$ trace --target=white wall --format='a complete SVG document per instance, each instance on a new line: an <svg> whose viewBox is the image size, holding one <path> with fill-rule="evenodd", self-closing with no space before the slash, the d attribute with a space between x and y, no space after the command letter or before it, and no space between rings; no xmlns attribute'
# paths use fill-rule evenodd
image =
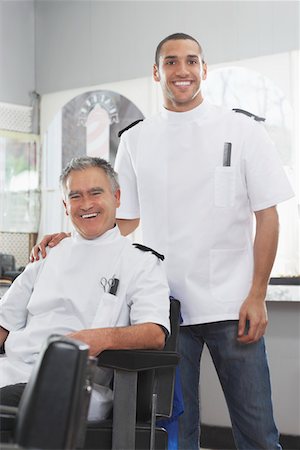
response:
<svg viewBox="0 0 300 450"><path fill-rule="evenodd" d="M167 35L179 31L183 31L196 37L203 45L210 64L241 59L286 51L299 47L299 2L286 1L61 1L44 0L36 2L36 49L37 91L42 94L87 85L92 85L149 76L154 58L154 51L159 41Z"/></svg>
<svg viewBox="0 0 300 450"><path fill-rule="evenodd" d="M29 92L35 90L35 39L34 6L34 0L10 1L0 0L0 102L30 106L30 101Z"/></svg>
<svg viewBox="0 0 300 450"><path fill-rule="evenodd" d="M228 1L184 1L155 1L65 0L0 0L0 102L16 103L23 105L29 105L28 91L35 90L42 95L51 92L150 76L156 44L168 34L179 31L194 35L203 44L209 64L213 64L283 52L299 48L299 1L246 1L242 0Z"/></svg>

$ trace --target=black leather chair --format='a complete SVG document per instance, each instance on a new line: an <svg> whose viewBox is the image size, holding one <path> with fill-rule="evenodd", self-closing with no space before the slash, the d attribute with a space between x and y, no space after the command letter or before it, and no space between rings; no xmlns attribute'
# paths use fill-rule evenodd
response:
<svg viewBox="0 0 300 450"><path fill-rule="evenodd" d="M177 349L180 320L180 302L172 298L170 310L171 332L163 351L141 350L116 350L104 351L98 358L98 366L114 368L114 392L113 415L111 420L88 423L84 448L89 449L105 450L109 449L118 450L166 450L168 446L168 438L166 430L156 426L157 419L170 417L172 413L176 366L179 360Z"/></svg>
<svg viewBox="0 0 300 450"><path fill-rule="evenodd" d="M29 381L25 388L18 408L0 406L1 419L2 423L14 420L15 425L13 443L1 443L1 448L7 450L12 448L35 449L74 449L81 446L84 438L86 421L93 375L96 360L88 357L88 346L79 341L56 335L51 335L48 340L43 350L40 354ZM1 433L1 440L5 439L5 428Z"/></svg>
<svg viewBox="0 0 300 450"><path fill-rule="evenodd" d="M8 421L13 415L16 424L15 443L20 447L27 449L89 449L140 450L145 449L166 450L168 446L168 437L165 429L156 427L156 419L171 417L172 411L176 369L179 359L177 348L179 329L180 303L176 300L172 300L170 309L171 333L162 351L148 350L118 350L104 351L97 359L97 366L114 368L114 395L113 416L111 420L87 423L88 395L84 394L86 386L90 387L93 367L88 365L88 349L86 345L63 337L50 337L45 352L41 352L38 363L26 387L19 408L2 407L1 415L5 414ZM15 447L4 444L3 449L7 450Z"/></svg>
<svg viewBox="0 0 300 450"><path fill-rule="evenodd" d="M9 280L12 282L24 269L24 267L20 268L17 269L16 266L15 257L12 255L0 253L0 279Z"/></svg>

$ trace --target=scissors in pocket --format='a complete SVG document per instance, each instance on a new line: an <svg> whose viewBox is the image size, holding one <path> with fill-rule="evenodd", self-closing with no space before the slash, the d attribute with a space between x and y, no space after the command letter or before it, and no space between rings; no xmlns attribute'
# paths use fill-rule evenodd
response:
<svg viewBox="0 0 300 450"><path fill-rule="evenodd" d="M116 295L117 288L118 286L119 280L113 277L114 278L107 279L106 277L102 277L100 281L101 286L102 285L104 292L114 294L112 295Z"/></svg>

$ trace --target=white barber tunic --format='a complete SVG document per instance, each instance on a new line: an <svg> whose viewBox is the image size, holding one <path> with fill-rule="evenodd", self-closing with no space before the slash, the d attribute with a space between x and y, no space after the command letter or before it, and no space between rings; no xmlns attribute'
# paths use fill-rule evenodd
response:
<svg viewBox="0 0 300 450"><path fill-rule="evenodd" d="M248 294L253 274L253 212L270 207L293 196L293 193L272 143L262 125L247 117L229 110L213 106L205 101L198 107L188 112L172 112L165 109L158 115L142 122L125 132L122 136L116 160L115 168L119 175L123 200L117 214L119 218L129 219L141 217L144 244L152 247L166 256L167 272L171 293L181 301L183 325L238 319L241 304ZM224 142L232 143L231 166L223 167Z"/></svg>
<svg viewBox="0 0 300 450"><path fill-rule="evenodd" d="M161 261L153 254L140 251L131 245L130 241L120 235L119 229L116 227L97 239L87 240L76 233L70 238L66 238L56 247L49 251L47 258L28 265L25 270L15 281L0 302L0 325L10 331L5 344L6 357L0 358L0 386L28 381L33 365L43 343L50 334L55 333L64 335L77 330L106 327L125 326L149 322L160 324L169 330L169 290ZM95 418L104 417L110 407L111 390L97 385L101 398L103 414L95 414ZM116 295L105 292L101 281L102 277L108 279L119 278L119 285ZM97 375L97 383L108 386L112 375L111 371L101 370Z"/></svg>

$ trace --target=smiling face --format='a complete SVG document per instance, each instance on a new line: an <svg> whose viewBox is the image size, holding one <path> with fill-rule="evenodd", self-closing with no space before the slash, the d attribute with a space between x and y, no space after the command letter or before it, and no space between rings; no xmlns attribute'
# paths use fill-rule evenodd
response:
<svg viewBox="0 0 300 450"><path fill-rule="evenodd" d="M83 170L72 170L67 178L64 191L65 197L64 204L67 216L69 215L74 226L80 235L87 239L95 239L114 227L116 210L120 204L120 189L113 193L110 180L102 168L94 167L90 167Z"/></svg>
<svg viewBox="0 0 300 450"><path fill-rule="evenodd" d="M169 40L162 45L159 58L159 67L155 63L153 75L155 81L160 82L164 98L164 106L169 110L179 112L189 111L199 105L203 100L201 92L201 81L206 79L207 68L205 63L202 62L201 58L200 49L195 41L188 39L179 39L177 40Z"/></svg>

